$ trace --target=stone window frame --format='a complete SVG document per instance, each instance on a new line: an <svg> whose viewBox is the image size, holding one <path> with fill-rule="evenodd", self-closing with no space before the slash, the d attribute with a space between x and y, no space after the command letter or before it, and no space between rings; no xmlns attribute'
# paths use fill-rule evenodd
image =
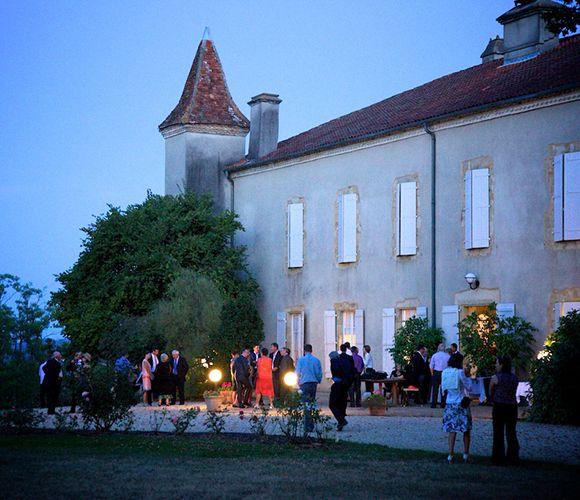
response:
<svg viewBox="0 0 580 500"><path fill-rule="evenodd" d="M555 156L567 153L580 152L580 140L562 143L550 144L548 147L548 154L545 160L545 167L547 187L549 202L544 215L544 242L547 247L559 251L580 249L580 240L572 240L554 241L554 166L553 164Z"/></svg>
<svg viewBox="0 0 580 500"><path fill-rule="evenodd" d="M493 158L487 155L461 161L460 177L459 181L460 183L461 211L461 243L462 255L465 257L473 257L486 256L491 254L495 243L495 222L494 218L495 184L495 176ZM484 248L473 248L469 249L465 248L465 215L466 211L465 200L465 172L484 168L487 168L489 176L489 246Z"/></svg>

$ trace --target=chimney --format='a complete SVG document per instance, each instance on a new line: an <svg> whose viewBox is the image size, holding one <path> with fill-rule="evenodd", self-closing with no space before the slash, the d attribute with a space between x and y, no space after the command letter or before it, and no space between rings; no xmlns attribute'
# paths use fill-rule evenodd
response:
<svg viewBox="0 0 580 500"><path fill-rule="evenodd" d="M542 17L545 13L562 7L562 5L552 0L538 0L513 8L497 18L498 22L504 26L504 64L531 58L556 46L559 42L558 36L548 30L546 22Z"/></svg>
<svg viewBox="0 0 580 500"><path fill-rule="evenodd" d="M495 39L490 39L490 40L484 51L481 55L482 63L486 63L492 61L503 59L504 45L504 40L498 36L497 35Z"/></svg>
<svg viewBox="0 0 580 500"><path fill-rule="evenodd" d="M277 94L262 93L253 97L249 103L251 109L249 150L248 155L249 159L256 159L264 156L276 150L278 141L279 111L279 105L282 101L279 99Z"/></svg>

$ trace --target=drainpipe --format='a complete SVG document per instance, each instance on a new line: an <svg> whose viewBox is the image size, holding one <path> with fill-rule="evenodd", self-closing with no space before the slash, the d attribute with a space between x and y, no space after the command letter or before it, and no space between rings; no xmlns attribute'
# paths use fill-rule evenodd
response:
<svg viewBox="0 0 580 500"><path fill-rule="evenodd" d="M230 194L231 192L230 201L230 209L233 213L234 211L235 202L234 197L235 193L234 188L234 182L232 178L231 177L229 170L225 170L225 172L226 178L230 185ZM231 237L230 241L230 245L233 249L234 245L234 234L232 234Z"/></svg>
<svg viewBox="0 0 580 500"><path fill-rule="evenodd" d="M436 138L435 133L429 129L429 122L424 122L424 131L430 136L431 140L431 221L432 225L431 230L431 299L431 327L434 328L436 327L437 306L436 301Z"/></svg>

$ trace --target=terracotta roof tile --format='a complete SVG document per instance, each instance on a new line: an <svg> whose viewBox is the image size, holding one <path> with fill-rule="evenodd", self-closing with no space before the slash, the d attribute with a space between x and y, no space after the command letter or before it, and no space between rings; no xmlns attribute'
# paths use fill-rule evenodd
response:
<svg viewBox="0 0 580 500"><path fill-rule="evenodd" d="M223 70L215 47L211 40L203 39L200 43L178 104L158 128L162 130L171 126L188 124L195 125L214 125L236 127L243 129L249 129L249 121L241 112L230 95Z"/></svg>
<svg viewBox="0 0 580 500"><path fill-rule="evenodd" d="M386 134L407 127L417 126L423 122L464 114L472 113L482 109L530 98L535 95L546 95L580 87L580 34L563 39L556 48L528 60L506 65L500 60L488 62L443 77L323 124L279 143L277 149L268 155L253 161L242 161L233 166L234 170L299 156Z"/></svg>

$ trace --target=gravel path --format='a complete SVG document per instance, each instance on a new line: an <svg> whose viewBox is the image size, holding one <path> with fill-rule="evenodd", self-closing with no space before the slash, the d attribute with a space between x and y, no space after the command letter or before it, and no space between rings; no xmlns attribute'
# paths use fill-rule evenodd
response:
<svg viewBox="0 0 580 500"><path fill-rule="evenodd" d="M403 416L399 414L377 417L368 416L365 410L356 409L349 411L348 424L342 433L332 432L331 437L361 443L372 443L398 448L426 450L447 453L447 436L441 430L441 416ZM580 465L580 428L578 427L519 422L517 429L521 449L520 456L524 459L564 463ZM492 439L492 421L488 418L474 416L472 434L471 453L475 455L490 456ZM202 411L191 428L191 432L208 432L203 425L205 414L205 406L202 402L183 406L170 406L159 431L170 432L174 429L170 419L181 410L198 406ZM134 406L135 422L134 430L145 431L152 431L154 427L154 416L160 421L162 408ZM231 408L225 413L226 421L225 432L250 432L248 418L252 414L252 410L244 409L244 418L240 419L239 410ZM43 427L50 428L54 427L54 417L48 417ZM462 453L462 441L459 435L455 453ZM271 426L267 432L271 434L278 434L279 430ZM323 407L323 413L329 414L328 409ZM411 413L422 413L410 408ZM433 410L425 413L433 414Z"/></svg>

